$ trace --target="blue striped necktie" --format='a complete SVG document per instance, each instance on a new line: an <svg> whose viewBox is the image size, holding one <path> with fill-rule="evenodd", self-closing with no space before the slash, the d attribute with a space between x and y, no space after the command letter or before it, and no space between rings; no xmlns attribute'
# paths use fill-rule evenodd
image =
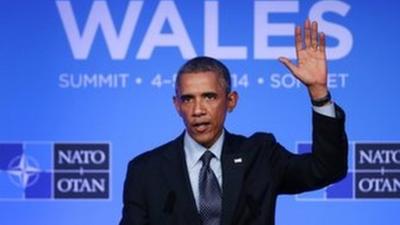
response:
<svg viewBox="0 0 400 225"><path fill-rule="evenodd" d="M199 180L199 206L200 216L202 221L202 225L220 225L221 209L221 191L217 179L215 175L210 167L210 162L213 157L215 157L213 153L208 150L202 155L201 160L203 165L200 171Z"/></svg>

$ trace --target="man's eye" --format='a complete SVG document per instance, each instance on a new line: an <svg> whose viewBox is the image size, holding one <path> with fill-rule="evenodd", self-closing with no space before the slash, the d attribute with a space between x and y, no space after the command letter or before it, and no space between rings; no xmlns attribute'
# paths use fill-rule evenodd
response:
<svg viewBox="0 0 400 225"><path fill-rule="evenodd" d="M187 103L191 101L193 99L190 97L183 96L182 98L181 96L181 101L185 103Z"/></svg>
<svg viewBox="0 0 400 225"><path fill-rule="evenodd" d="M215 100L217 96L214 94L207 94L203 97L207 100Z"/></svg>

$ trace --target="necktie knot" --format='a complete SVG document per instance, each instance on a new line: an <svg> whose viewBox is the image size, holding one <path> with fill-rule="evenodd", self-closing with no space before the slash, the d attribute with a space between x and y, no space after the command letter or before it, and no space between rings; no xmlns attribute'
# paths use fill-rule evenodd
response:
<svg viewBox="0 0 400 225"><path fill-rule="evenodd" d="M203 166L208 167L209 167L210 162L213 157L215 157L213 153L211 151L207 150L206 150L201 157L201 160L203 164Z"/></svg>

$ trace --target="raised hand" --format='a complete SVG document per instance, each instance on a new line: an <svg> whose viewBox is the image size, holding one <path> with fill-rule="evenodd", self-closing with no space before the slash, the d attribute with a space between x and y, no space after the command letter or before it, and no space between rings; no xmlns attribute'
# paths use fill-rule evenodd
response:
<svg viewBox="0 0 400 225"><path fill-rule="evenodd" d="M287 57L280 57L279 59L292 73L298 79L307 87L311 98L314 99L319 99L327 95L328 90L327 83L327 66L325 36L322 32L318 33L318 26L317 22L311 22L307 19L304 25L304 33L302 34L301 26L296 26L295 31L295 45L298 65L292 63Z"/></svg>

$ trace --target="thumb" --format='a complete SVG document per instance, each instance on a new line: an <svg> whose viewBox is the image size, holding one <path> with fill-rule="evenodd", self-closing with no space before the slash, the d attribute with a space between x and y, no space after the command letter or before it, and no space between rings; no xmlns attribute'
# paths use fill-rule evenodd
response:
<svg viewBox="0 0 400 225"><path fill-rule="evenodd" d="M279 57L279 61L283 64L290 70L293 75L296 75L297 73L297 66L291 62L288 58L284 57Z"/></svg>

